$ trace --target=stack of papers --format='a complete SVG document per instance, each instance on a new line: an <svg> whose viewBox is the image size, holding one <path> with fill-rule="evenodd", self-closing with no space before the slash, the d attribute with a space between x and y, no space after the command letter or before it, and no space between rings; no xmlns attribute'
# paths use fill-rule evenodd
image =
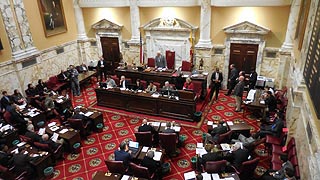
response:
<svg viewBox="0 0 320 180"><path fill-rule="evenodd" d="M223 151L224 150L226 151L231 150L230 145L228 144L222 143L224 144L220 144L220 145Z"/></svg>
<svg viewBox="0 0 320 180"><path fill-rule="evenodd" d="M187 180L192 180L196 178L196 176L195 171L191 171L191 172L184 173L184 179Z"/></svg>
<svg viewBox="0 0 320 180"><path fill-rule="evenodd" d="M92 115L94 113L90 111L89 111L83 115L87 116L85 117L88 117Z"/></svg>

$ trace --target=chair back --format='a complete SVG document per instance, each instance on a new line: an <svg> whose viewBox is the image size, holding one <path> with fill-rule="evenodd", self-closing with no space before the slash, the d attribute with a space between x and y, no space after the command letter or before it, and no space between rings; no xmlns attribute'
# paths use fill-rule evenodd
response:
<svg viewBox="0 0 320 180"><path fill-rule="evenodd" d="M175 63L175 51L166 50L166 57L167 65L168 69L174 69Z"/></svg>
<svg viewBox="0 0 320 180"><path fill-rule="evenodd" d="M160 143L161 148L165 149L165 153L169 155L176 152L177 136L177 134L175 133L159 133L159 137Z"/></svg>
<svg viewBox="0 0 320 180"><path fill-rule="evenodd" d="M153 58L148 58L148 65L147 63L148 67L155 67L155 59Z"/></svg>
<svg viewBox="0 0 320 180"><path fill-rule="evenodd" d="M135 132L136 141L139 142L139 145L144 146L146 146L151 147L152 145L152 134L149 130L148 132Z"/></svg>
<svg viewBox="0 0 320 180"><path fill-rule="evenodd" d="M69 118L68 121L70 125L70 127L74 128L72 129L81 130L79 131L84 130L83 123L81 119L77 119Z"/></svg>
<svg viewBox="0 0 320 180"><path fill-rule="evenodd" d="M4 120L9 124L11 124L11 113L7 111L5 111L3 115Z"/></svg>
<svg viewBox="0 0 320 180"><path fill-rule="evenodd" d="M140 82L144 89L148 88L147 87L147 81L143 80L140 80Z"/></svg>
<svg viewBox="0 0 320 180"><path fill-rule="evenodd" d="M181 71L191 71L191 66L192 68L191 62L189 62L185 60L182 61Z"/></svg>
<svg viewBox="0 0 320 180"><path fill-rule="evenodd" d="M47 144L36 142L34 142L34 145L38 148L42 150L49 151L50 151L49 145Z"/></svg>
<svg viewBox="0 0 320 180"><path fill-rule="evenodd" d="M158 92L161 88L161 84L157 82L153 82L153 83L157 88L157 90Z"/></svg>
<svg viewBox="0 0 320 180"><path fill-rule="evenodd" d="M194 87L194 91L198 97L199 96L201 95L202 87L202 82L200 81L194 81L196 80L192 81Z"/></svg>
<svg viewBox="0 0 320 180"><path fill-rule="evenodd" d="M24 142L31 143L32 143L32 139L29 137L23 135L19 135L20 140Z"/></svg>
<svg viewBox="0 0 320 180"><path fill-rule="evenodd" d="M111 76L111 78L115 81L116 85L119 85L120 83L120 79L115 75Z"/></svg>
<svg viewBox="0 0 320 180"><path fill-rule="evenodd" d="M138 165L134 163L130 163L130 166L133 172L133 175L136 177L149 179L153 179L152 178L153 175L150 174L148 168L141 166Z"/></svg>
<svg viewBox="0 0 320 180"><path fill-rule="evenodd" d="M259 162L260 158L257 157L253 159L248 161L243 162L240 170L240 179L248 179L252 177L253 177L254 172Z"/></svg>
<svg viewBox="0 0 320 180"><path fill-rule="evenodd" d="M224 143L229 143L230 142L231 134L232 136L232 131L231 130L225 133L220 135L217 143L219 144Z"/></svg>
<svg viewBox="0 0 320 180"><path fill-rule="evenodd" d="M226 160L223 160L219 161L207 161L205 166L205 170L206 172L211 174L212 173L217 173L224 172L227 164L227 161Z"/></svg>
<svg viewBox="0 0 320 180"><path fill-rule="evenodd" d="M109 172L114 173L125 174L127 172L127 168L124 166L123 161L117 161L109 160L105 160L105 163Z"/></svg>

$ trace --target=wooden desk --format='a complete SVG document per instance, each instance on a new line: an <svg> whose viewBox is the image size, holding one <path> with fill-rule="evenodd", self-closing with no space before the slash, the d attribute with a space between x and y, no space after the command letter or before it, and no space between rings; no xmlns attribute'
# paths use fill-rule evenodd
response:
<svg viewBox="0 0 320 180"><path fill-rule="evenodd" d="M63 138L65 143L66 143L66 147L68 152L71 152L75 143L81 143L81 138L79 132L79 131L71 129L68 128L63 126L59 126L59 127L60 128L53 132L47 125L46 129L46 133L50 134L51 136L54 132L58 133L60 138ZM63 134L59 133L62 129L68 129L68 131L64 133Z"/></svg>
<svg viewBox="0 0 320 180"><path fill-rule="evenodd" d="M39 122L44 121L45 123L46 119L46 114L42 111L41 110L30 106L26 106L22 111L23 115L31 120L33 125L34 125L35 129L38 129L39 128L37 124ZM37 112L39 113L38 115L31 117L33 116L31 116L27 114L31 112L31 110L35 110L32 112Z"/></svg>
<svg viewBox="0 0 320 180"><path fill-rule="evenodd" d="M178 89L182 89L183 83L185 82L185 78L184 77L180 77L176 70L169 70L161 72L157 71L142 71L134 70L130 67L126 68L128 69L121 68L115 69L115 73L119 78L123 75L127 78L131 78L132 82L136 82L137 79L149 81L159 82L161 84L161 88L163 86L165 81L169 81L171 84L175 84L177 88ZM183 74L188 75L194 81L200 81L202 85L201 96L205 97L207 89L207 75L191 76L191 72L183 72Z"/></svg>
<svg viewBox="0 0 320 180"><path fill-rule="evenodd" d="M233 125L231 125L227 124L229 128L229 129L233 131L233 134L238 134L236 135L242 134L247 137L250 137L251 136L250 132L251 128L246 122L242 121L243 122L233 122Z"/></svg>
<svg viewBox="0 0 320 180"><path fill-rule="evenodd" d="M97 105L102 106L130 111L134 112L147 114L156 116L160 116L177 119L189 121L193 121L193 116L196 109L196 103L194 100L190 100L180 99L181 100L170 99L163 97L153 98L150 94L146 93L135 93L131 91L121 91L114 89L106 89L98 88L95 89L97 98Z"/></svg>
<svg viewBox="0 0 320 180"><path fill-rule="evenodd" d="M88 117L90 121L92 121L94 130L97 130L97 126L100 122L103 126L104 128L103 115L100 111L88 109L86 108L81 108L81 112L85 113L84 114L88 112L92 112L94 113L89 116Z"/></svg>
<svg viewBox="0 0 320 180"><path fill-rule="evenodd" d="M245 111L249 109L255 109L260 111L261 113L262 111L262 120L265 120L266 118L266 108L269 107L265 104L261 104L260 101L260 99L262 91L263 90L256 90L254 101L250 103L244 103L244 105L243 118L245 115Z"/></svg>
<svg viewBox="0 0 320 180"><path fill-rule="evenodd" d="M148 152L144 152L140 151L139 155L135 158L140 162L143 160L147 153ZM155 152L161 152L162 153L161 156L159 163L160 161L160 163L163 162L164 152L159 148L157 148L156 147ZM148 150L148 151L153 149L154 151L154 149L149 147ZM141 148L142 150L142 147Z"/></svg>
<svg viewBox="0 0 320 180"><path fill-rule="evenodd" d="M13 128L14 129L9 129L1 133L1 139L3 139L7 142L5 144L10 148L14 146L12 143L14 140L18 140L20 141L18 134L17 129Z"/></svg>
<svg viewBox="0 0 320 180"><path fill-rule="evenodd" d="M104 171L97 171L95 175L93 176L92 180L120 180L122 176L121 174L112 173L108 173L110 174L106 176L106 173L108 172Z"/></svg>
<svg viewBox="0 0 320 180"><path fill-rule="evenodd" d="M81 85L91 80L89 79L97 73L94 71L86 71L88 72L80 73L79 72L78 81L79 79L79 84Z"/></svg>

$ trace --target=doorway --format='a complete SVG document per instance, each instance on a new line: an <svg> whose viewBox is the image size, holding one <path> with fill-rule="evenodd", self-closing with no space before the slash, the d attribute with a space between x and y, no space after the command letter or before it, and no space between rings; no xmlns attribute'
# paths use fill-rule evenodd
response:
<svg viewBox="0 0 320 180"><path fill-rule="evenodd" d="M117 37L102 37L100 38L103 55L103 58L106 60L107 64L107 74L114 74L116 68L119 66L120 58L119 41Z"/></svg>
<svg viewBox="0 0 320 180"><path fill-rule="evenodd" d="M251 68L256 68L257 55L258 51L258 44L247 44L231 43L230 54L229 64L235 64L236 67L238 71L245 71L246 74L250 74ZM230 75L230 70L229 73Z"/></svg>

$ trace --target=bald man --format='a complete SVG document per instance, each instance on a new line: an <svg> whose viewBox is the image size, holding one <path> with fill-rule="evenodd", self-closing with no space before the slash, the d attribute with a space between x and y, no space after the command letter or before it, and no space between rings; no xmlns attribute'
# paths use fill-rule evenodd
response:
<svg viewBox="0 0 320 180"><path fill-rule="evenodd" d="M155 59L155 68L167 68L167 63L165 57L160 53L162 52L158 51L156 56Z"/></svg>
<svg viewBox="0 0 320 180"><path fill-rule="evenodd" d="M234 89L234 93L236 100L236 107L235 112L240 112L241 108L242 98L245 84L244 81L244 76L240 76L239 78L239 82L236 85Z"/></svg>

